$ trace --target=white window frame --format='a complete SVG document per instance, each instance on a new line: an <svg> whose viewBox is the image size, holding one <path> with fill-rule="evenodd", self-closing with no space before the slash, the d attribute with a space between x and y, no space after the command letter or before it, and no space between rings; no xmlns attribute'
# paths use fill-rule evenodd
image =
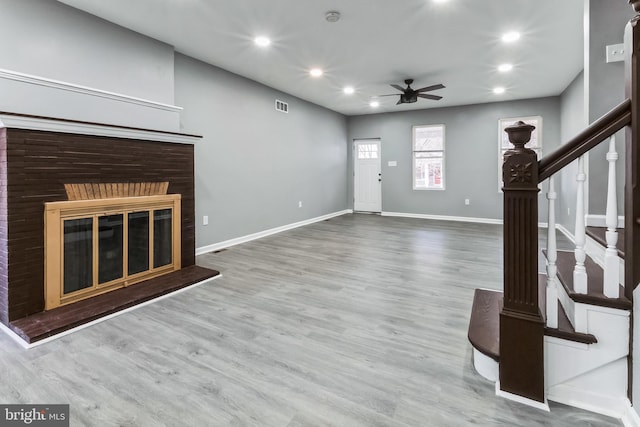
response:
<svg viewBox="0 0 640 427"><path fill-rule="evenodd" d="M532 133L532 141L536 141L537 146L531 147L529 142L524 146L531 149L536 152L538 161L542 158L543 143L542 138L543 120L542 116L537 116L528 116L508 118L503 118L498 120L498 136L497 140L498 144L498 172L497 176L498 180L498 192L502 193L503 182L502 175L503 171L502 170L504 153L513 147L505 149L503 147L503 137L507 137L507 133L505 132L505 128L510 126L518 121L522 121L528 124L532 124L536 127Z"/></svg>
<svg viewBox="0 0 640 427"><path fill-rule="evenodd" d="M445 124L429 124L427 125L416 125L412 127L412 186L413 190L422 191L442 191L446 189L446 182L445 175L446 169L445 165L446 133L446 128ZM430 153L441 153L442 155L441 177L442 183L442 187L416 187L416 153ZM416 150L416 130L420 128L442 128L442 150Z"/></svg>

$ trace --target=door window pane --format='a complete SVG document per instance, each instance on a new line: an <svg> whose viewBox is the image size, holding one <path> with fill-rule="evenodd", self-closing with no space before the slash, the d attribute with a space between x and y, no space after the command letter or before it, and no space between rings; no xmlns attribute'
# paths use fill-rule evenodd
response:
<svg viewBox="0 0 640 427"><path fill-rule="evenodd" d="M112 215L100 217L98 224L99 228L98 241L98 283L105 283L123 277L123 214Z"/></svg>
<svg viewBox="0 0 640 427"><path fill-rule="evenodd" d="M378 144L363 144L361 143L357 145L358 159L378 159Z"/></svg>
<svg viewBox="0 0 640 427"><path fill-rule="evenodd" d="M128 274L130 275L145 271L149 269L149 211L128 213Z"/></svg>
<svg viewBox="0 0 640 427"><path fill-rule="evenodd" d="M172 260L172 209L162 209L160 210L154 210L154 261L154 268L160 267L166 265L171 264Z"/></svg>
<svg viewBox="0 0 640 427"><path fill-rule="evenodd" d="M64 275L63 293L66 294L93 286L93 218L83 218L83 219L64 220Z"/></svg>

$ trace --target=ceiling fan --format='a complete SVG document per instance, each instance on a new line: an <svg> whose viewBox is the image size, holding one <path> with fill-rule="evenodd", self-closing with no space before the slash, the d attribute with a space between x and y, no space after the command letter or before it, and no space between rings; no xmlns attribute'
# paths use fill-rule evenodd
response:
<svg viewBox="0 0 640 427"><path fill-rule="evenodd" d="M390 86L402 92L400 95L399 101L395 104L397 105L407 103L412 103L416 102L418 98L421 98L435 100L439 100L443 97L435 95L427 94L423 93L439 89L445 88L445 86L441 84L437 84L425 87L418 89L414 89L409 86L413 83L413 79L407 79L404 81L407 86L408 87L404 88L399 85L395 84L391 84ZM382 96L396 96L399 94L388 94L386 95L379 95Z"/></svg>

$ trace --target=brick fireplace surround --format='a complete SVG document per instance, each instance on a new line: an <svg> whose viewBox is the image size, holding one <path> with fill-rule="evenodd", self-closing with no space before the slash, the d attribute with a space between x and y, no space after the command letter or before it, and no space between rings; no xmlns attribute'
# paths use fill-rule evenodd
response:
<svg viewBox="0 0 640 427"><path fill-rule="evenodd" d="M218 275L216 271L195 266L194 143L199 140L198 136L5 113L0 113L0 322L29 343L149 299ZM169 181L168 194L181 194L181 270L146 282L56 309L44 313L44 202L67 201L65 184L84 183L128 183ZM47 325L48 320L58 317L57 325ZM30 323L34 333L28 333Z"/></svg>

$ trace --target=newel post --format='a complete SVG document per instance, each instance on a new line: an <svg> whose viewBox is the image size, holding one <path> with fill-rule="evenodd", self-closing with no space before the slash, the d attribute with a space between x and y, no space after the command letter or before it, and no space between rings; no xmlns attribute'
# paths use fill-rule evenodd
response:
<svg viewBox="0 0 640 427"><path fill-rule="evenodd" d="M500 390L544 403L544 368L543 345L544 322L538 305L538 274L537 269L538 249L538 164L535 151L523 147L530 139L534 126L519 122L505 130L509 135L509 139L515 148L505 153L503 167L504 217L504 306L500 316L500 357L499 368Z"/></svg>

